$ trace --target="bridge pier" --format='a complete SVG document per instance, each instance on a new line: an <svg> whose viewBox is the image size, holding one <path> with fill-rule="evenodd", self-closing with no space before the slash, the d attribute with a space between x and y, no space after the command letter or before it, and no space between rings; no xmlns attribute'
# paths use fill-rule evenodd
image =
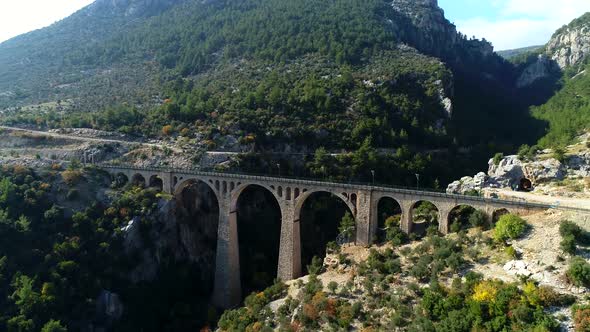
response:
<svg viewBox="0 0 590 332"><path fill-rule="evenodd" d="M280 243L278 269L278 278L284 281L292 280L301 277L302 273L301 254L300 222L299 217L296 213L296 206L294 201L289 201L285 200L280 203L282 216Z"/></svg>
<svg viewBox="0 0 590 332"><path fill-rule="evenodd" d="M356 211L355 215L356 225L356 237L355 241L357 245L361 245L366 246L371 244L374 237L372 223L376 222L377 211L373 209L374 203L372 197L372 191L367 191L363 190L357 192Z"/></svg>
<svg viewBox="0 0 590 332"><path fill-rule="evenodd" d="M219 207L219 219L216 258L216 266L213 297L213 304L222 308L231 308L237 306L241 301L241 283L240 272L239 249L237 221L237 211L232 206L230 197L226 195L218 195Z"/></svg>

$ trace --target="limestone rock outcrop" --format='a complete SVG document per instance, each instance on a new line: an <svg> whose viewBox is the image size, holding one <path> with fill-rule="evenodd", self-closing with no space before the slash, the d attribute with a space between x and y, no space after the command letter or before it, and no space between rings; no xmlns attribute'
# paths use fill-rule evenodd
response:
<svg viewBox="0 0 590 332"><path fill-rule="evenodd" d="M569 25L562 28L554 35L546 46L547 52L556 63L563 69L571 66L575 66L582 63L587 56L590 55L590 13L589 13L576 20Z"/></svg>
<svg viewBox="0 0 590 332"><path fill-rule="evenodd" d="M559 67L554 60L550 59L547 55L543 54L538 56L537 60L525 68L521 75L518 78L516 84L518 88L523 88L529 86L535 82L542 79L550 77L558 76L560 71Z"/></svg>

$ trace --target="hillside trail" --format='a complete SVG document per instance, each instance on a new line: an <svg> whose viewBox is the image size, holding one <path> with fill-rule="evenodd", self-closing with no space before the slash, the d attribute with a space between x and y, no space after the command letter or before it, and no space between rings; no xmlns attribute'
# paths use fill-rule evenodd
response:
<svg viewBox="0 0 590 332"><path fill-rule="evenodd" d="M115 139L107 138L97 138L82 136L50 132L27 129L0 125L0 129L29 134L62 139L73 140L82 142L101 143L109 143L127 145L131 145L147 147L168 148L178 153L182 152L182 150L177 148L172 147L168 145L159 143L149 143Z"/></svg>

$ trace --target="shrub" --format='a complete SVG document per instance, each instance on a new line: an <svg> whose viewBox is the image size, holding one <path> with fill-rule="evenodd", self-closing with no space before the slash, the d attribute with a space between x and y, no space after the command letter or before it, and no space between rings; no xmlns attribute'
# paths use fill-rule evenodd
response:
<svg viewBox="0 0 590 332"><path fill-rule="evenodd" d="M522 236L528 226L525 220L513 214L506 214L501 217L496 224L494 231L494 238L499 242L505 241L509 239L516 239Z"/></svg>
<svg viewBox="0 0 590 332"><path fill-rule="evenodd" d="M560 247L563 252L572 255L574 255L576 251L576 240L574 236L572 235L567 235L563 237L560 243Z"/></svg>
<svg viewBox="0 0 590 332"><path fill-rule="evenodd" d="M567 272L566 270L566 275L571 283L580 286L586 286L590 285L590 265L585 259L578 257L574 257L570 263Z"/></svg>
<svg viewBox="0 0 590 332"><path fill-rule="evenodd" d="M309 274L314 275L318 275L322 270L323 266L323 262L321 258L317 256L314 256L310 265L307 266L307 267Z"/></svg>
<svg viewBox="0 0 590 332"><path fill-rule="evenodd" d="M82 172L78 170L71 169L67 169L61 173L62 178L64 181L68 186L72 186L78 183L82 177Z"/></svg>
<svg viewBox="0 0 590 332"><path fill-rule="evenodd" d="M469 219L469 223L474 227L485 227L488 223L488 218L487 214L483 211L479 210L475 210L470 216Z"/></svg>
<svg viewBox="0 0 590 332"><path fill-rule="evenodd" d="M493 161L494 165L498 166L504 157L503 153L496 153L493 158Z"/></svg>
<svg viewBox="0 0 590 332"><path fill-rule="evenodd" d="M478 302L492 302L496 300L496 296L498 292L498 288L495 282L489 281L482 281L474 286L472 299Z"/></svg>
<svg viewBox="0 0 590 332"><path fill-rule="evenodd" d="M590 331L590 306L586 305L580 306L577 305L572 307L572 311L575 329L575 331Z"/></svg>
<svg viewBox="0 0 590 332"><path fill-rule="evenodd" d="M566 154L566 150L562 147L558 146L553 148L553 152L552 157L557 160L563 163L565 160Z"/></svg>
<svg viewBox="0 0 590 332"><path fill-rule="evenodd" d="M41 330L41 332L67 332L67 329L63 326L62 326L60 321L51 320L45 324Z"/></svg>
<svg viewBox="0 0 590 332"><path fill-rule="evenodd" d="M334 281L331 281L327 286L331 293L334 294L335 294L338 287L338 283Z"/></svg>
<svg viewBox="0 0 590 332"><path fill-rule="evenodd" d="M354 240L353 238L356 232L356 223L350 212L346 212L341 221L339 227L339 232L349 241Z"/></svg>
<svg viewBox="0 0 590 332"><path fill-rule="evenodd" d="M567 306L573 304L575 301L575 297L571 295L567 294L561 294L556 291L552 288L547 286L539 286L536 291L538 299L543 307L558 306Z"/></svg>
<svg viewBox="0 0 590 332"><path fill-rule="evenodd" d="M516 250L515 250L513 246L507 246L504 250L505 252L510 258L515 259L517 258L518 254Z"/></svg>
<svg viewBox="0 0 590 332"><path fill-rule="evenodd" d="M568 237L574 237L575 243L579 243L586 244L589 242L589 238L588 233L575 223L571 221L566 220L561 222L559 230L560 234L563 238Z"/></svg>
<svg viewBox="0 0 590 332"><path fill-rule="evenodd" d="M401 229L400 224L400 220L399 216L390 217L386 219L385 223L386 229L386 240L390 242L394 246L399 246L408 242L408 236Z"/></svg>
<svg viewBox="0 0 590 332"><path fill-rule="evenodd" d="M173 127L170 125L167 125L163 126L161 131L164 136L170 136L173 132Z"/></svg>
<svg viewBox="0 0 590 332"><path fill-rule="evenodd" d="M559 231L561 236L563 237L571 235L572 236L578 239L583 232L583 231L578 225L571 221L567 220L560 222L560 224Z"/></svg>

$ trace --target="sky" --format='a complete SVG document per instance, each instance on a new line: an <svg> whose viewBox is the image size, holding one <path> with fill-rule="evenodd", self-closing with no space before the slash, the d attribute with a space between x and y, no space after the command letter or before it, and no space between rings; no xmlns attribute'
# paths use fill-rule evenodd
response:
<svg viewBox="0 0 590 332"><path fill-rule="evenodd" d="M455 23L460 31L470 37L485 38L493 43L496 50L502 50L544 44L548 41L554 31L590 10L590 0L439 0L439 4L445 11L446 16L451 22ZM79 9L93 2L93 0L0 0L0 42L4 41L20 34L47 26L73 13Z"/></svg>
<svg viewBox="0 0 590 332"><path fill-rule="evenodd" d="M487 39L492 42L496 50L504 50L536 45L544 45L558 28L589 11L590 11L590 0L445 0L439 0L439 6L445 10L445 17L457 25L457 29L469 37L474 36Z"/></svg>
<svg viewBox="0 0 590 332"><path fill-rule="evenodd" d="M95 0L0 0L0 42L7 40L18 35L50 25L55 22L72 14L83 7L93 2Z"/></svg>

